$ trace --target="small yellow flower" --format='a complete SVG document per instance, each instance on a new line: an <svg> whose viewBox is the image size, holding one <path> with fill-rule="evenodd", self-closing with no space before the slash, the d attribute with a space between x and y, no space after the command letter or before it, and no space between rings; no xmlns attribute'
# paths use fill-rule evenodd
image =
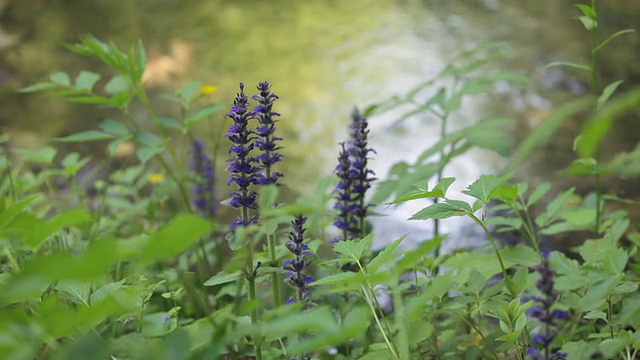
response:
<svg viewBox="0 0 640 360"><path fill-rule="evenodd" d="M210 94L214 92L218 89L218 86L208 85L203 85L205 86L201 86L200 90L201 94Z"/></svg>
<svg viewBox="0 0 640 360"><path fill-rule="evenodd" d="M148 176L148 179L149 183L154 184L160 183L160 182L164 181L165 176L161 173L153 173Z"/></svg>

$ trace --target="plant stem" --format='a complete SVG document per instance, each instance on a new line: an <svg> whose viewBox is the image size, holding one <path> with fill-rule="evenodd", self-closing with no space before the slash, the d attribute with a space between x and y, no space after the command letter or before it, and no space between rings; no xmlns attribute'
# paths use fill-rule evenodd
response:
<svg viewBox="0 0 640 360"><path fill-rule="evenodd" d="M593 20L594 22L591 29L591 70L592 90L594 101L593 110L595 114L599 111L598 104L598 82L596 70L596 53L593 51L596 47L596 36L597 20ZM596 167L594 175L596 197L596 206L595 229L595 233L599 234L600 227L602 195L601 190L601 180L599 167L600 159L600 146L598 142L595 153ZM595 0L591 1L593 11L596 13Z"/></svg>
<svg viewBox="0 0 640 360"><path fill-rule="evenodd" d="M258 323L258 314L255 277L256 277L256 270L253 261L253 245L250 240L246 241L245 250L246 277L249 285L249 298L252 304L252 309L250 315L252 324L255 325ZM255 336L253 339L257 360L262 360L261 346L259 337ZM248 207L242 206L242 217L244 221L249 221Z"/></svg>

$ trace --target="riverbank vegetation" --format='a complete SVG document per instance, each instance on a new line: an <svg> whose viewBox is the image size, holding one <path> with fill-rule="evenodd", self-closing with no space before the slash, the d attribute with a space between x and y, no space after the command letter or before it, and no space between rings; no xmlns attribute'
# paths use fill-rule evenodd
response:
<svg viewBox="0 0 640 360"><path fill-rule="evenodd" d="M279 165L288 159L281 152L288 139L278 131L279 121L288 121L278 108L278 83L240 84L231 104L208 102L216 87L195 81L165 97L178 110L175 119L158 113L149 100L143 76L148 57L141 41L127 51L88 35L67 49L108 65L112 73L54 71L48 80L22 89L24 93L39 92L70 102L117 110L120 116L98 119L92 129L55 139L59 142L104 144L110 156L103 168L93 166L84 154L71 153L54 166L55 147L29 151L3 146L0 155L0 356L5 359L320 359L636 359L640 348L640 271L638 249L640 242L633 210L638 200L610 194L601 187L603 177L636 178L640 173L639 149L603 161L600 146L617 118L640 108L640 89L618 90L624 79L606 85L599 82L598 62L606 58L606 45L633 30L600 34L595 1L576 8L591 41L591 63L556 62L548 64L590 74L591 93L558 108L519 143L513 146L504 130L509 121L500 117L479 119L463 129L451 129L449 117L461 110L465 99L484 92L497 82L518 85L528 80L519 74L486 71L484 66L500 54L503 44L487 42L462 53L435 78L388 100L344 115L349 133L335 149L335 171L317 182L315 191L295 198ZM439 141L428 145L414 163L399 159L387 174L374 174L369 165L378 155L369 138L369 119L400 108L399 123L421 114L439 123ZM587 119L573 145L577 159L559 175L591 178L593 191L583 194L572 188L560 189L552 183L530 184L518 174L519 166L573 115L587 113ZM425 241L415 247L403 246L404 237L384 240L389 245L374 253L369 218L376 215L374 205L394 206L415 201L424 206L407 220L425 223ZM463 197L451 196L449 188L457 179L445 176L448 165L457 157L477 147L509 158L502 172L484 175L466 186ZM456 217L469 217L483 233L472 250L440 251L448 240L440 225ZM573 238L573 247L560 252L553 240L559 233ZM217 131L204 135L199 126L215 121ZM136 162L122 164L117 154L127 151ZM217 189L215 179L226 179L228 188ZM215 161L220 153L229 154L226 163Z"/></svg>

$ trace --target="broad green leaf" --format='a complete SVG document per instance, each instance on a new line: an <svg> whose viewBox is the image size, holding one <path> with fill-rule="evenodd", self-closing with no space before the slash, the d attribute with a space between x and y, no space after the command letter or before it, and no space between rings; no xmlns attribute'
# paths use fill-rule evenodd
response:
<svg viewBox="0 0 640 360"><path fill-rule="evenodd" d="M468 186L467 190L464 190L463 193L471 196L483 202L484 203L488 203L492 198L494 192L498 187L502 185L508 181L514 176L514 172L510 172L502 176L498 177L494 175L482 175L477 181L472 184Z"/></svg>
<svg viewBox="0 0 640 360"><path fill-rule="evenodd" d="M178 130L182 130L182 124L179 122L173 119L164 117L160 117L159 116L158 121L163 127L170 129Z"/></svg>
<svg viewBox="0 0 640 360"><path fill-rule="evenodd" d="M89 307L89 297L91 286L89 283L77 281L71 281L63 280L56 285L56 289L64 294L64 298L73 302L84 306Z"/></svg>
<svg viewBox="0 0 640 360"><path fill-rule="evenodd" d="M266 186L262 186L259 193L258 201L259 209L267 210L273 208L276 203L278 197L279 191L275 184L271 184ZM262 213L260 217L264 217L264 213Z"/></svg>
<svg viewBox="0 0 640 360"><path fill-rule="evenodd" d="M134 134L134 138L139 144L151 147L156 147L162 145L162 140L158 137L152 133L147 131L139 131Z"/></svg>
<svg viewBox="0 0 640 360"><path fill-rule="evenodd" d="M129 135L129 131L126 125L121 122L121 121L113 119L107 118L101 118L97 120L97 121L100 128L106 132L114 135L121 136L125 136Z"/></svg>
<svg viewBox="0 0 640 360"><path fill-rule="evenodd" d="M90 92L96 82L100 79L101 75L88 71L82 70L76 79L74 87L79 90L85 90Z"/></svg>
<svg viewBox="0 0 640 360"><path fill-rule="evenodd" d="M186 85L175 92L176 95L182 100L186 103L188 103L191 98L197 93L200 88L202 84L201 82L196 80L197 81L192 81Z"/></svg>
<svg viewBox="0 0 640 360"><path fill-rule="evenodd" d="M466 202L450 200L444 203L437 203L423 209L411 216L408 220L444 219L455 216L465 216L471 213L471 207Z"/></svg>
<svg viewBox="0 0 640 360"><path fill-rule="evenodd" d="M598 97L596 109L600 109L606 104L608 100L618 87L618 86L624 81L620 80L614 82L610 84L603 90L602 94Z"/></svg>
<svg viewBox="0 0 640 360"><path fill-rule="evenodd" d="M353 282L357 275L357 273L349 272L342 272L340 273L326 276L313 282L311 285L313 286L320 285L331 285L347 283Z"/></svg>
<svg viewBox="0 0 640 360"><path fill-rule="evenodd" d="M358 358L360 360L386 360L391 359L393 358L392 353L388 350L383 350L385 349L381 350L378 350L370 352L369 352L363 356Z"/></svg>
<svg viewBox="0 0 640 360"><path fill-rule="evenodd" d="M148 337L158 337L167 335L172 332L176 329L178 324L175 317L164 318L168 314L164 312L156 313L145 315L142 328L142 334Z"/></svg>
<svg viewBox="0 0 640 360"><path fill-rule="evenodd" d="M583 311L588 311L592 310L596 308L605 302L608 294L612 291L622 278L622 274L618 276L613 276L605 278L595 282L587 291L585 295L579 302L580 310Z"/></svg>
<svg viewBox="0 0 640 360"><path fill-rule="evenodd" d="M626 29L617 32L613 34L606 39L592 50L592 54L596 54L598 52L612 40L620 36L621 35L628 33L635 32L635 30L633 29Z"/></svg>
<svg viewBox="0 0 640 360"><path fill-rule="evenodd" d="M177 216L168 224L164 226L154 233L146 240L146 244L139 255L142 261L153 261L176 256L183 252L192 244L207 234L212 230L210 222L192 214L182 214Z"/></svg>
<svg viewBox="0 0 640 360"><path fill-rule="evenodd" d="M68 142L81 142L93 141L111 139L115 137L112 135L101 131L92 130L83 132L56 139L57 141Z"/></svg>
<svg viewBox="0 0 640 360"><path fill-rule="evenodd" d="M120 109L124 109L131 101L133 97L132 93L126 90L115 93L109 100L108 103L109 106L114 107Z"/></svg>
<svg viewBox="0 0 640 360"><path fill-rule="evenodd" d="M596 309L589 312L585 315L582 317L585 319L593 320L598 319L605 320L603 321L608 322L607 319L607 315L603 311L599 310Z"/></svg>
<svg viewBox="0 0 640 360"><path fill-rule="evenodd" d="M244 275L241 271L237 271L233 273L227 273L222 271L207 280L204 284L204 286L214 286L223 284L236 281Z"/></svg>
<svg viewBox="0 0 640 360"><path fill-rule="evenodd" d="M65 86L70 86L70 79L68 75L64 72L54 72L54 73L50 75L50 80L55 84Z"/></svg>
<svg viewBox="0 0 640 360"><path fill-rule="evenodd" d="M164 147L157 147L141 146L136 150L136 154L142 163L146 163L147 161L155 156L160 154L164 151Z"/></svg>
<svg viewBox="0 0 640 360"><path fill-rule="evenodd" d="M48 146L35 150L15 149L14 152L22 157L27 162L33 163L52 164L53 160L57 153L57 149Z"/></svg>
<svg viewBox="0 0 640 360"><path fill-rule="evenodd" d="M360 240L355 243L355 245L354 249L355 253L354 252L355 259L360 260L366 251L370 249L370 246L373 239L374 234L372 232Z"/></svg>
<svg viewBox="0 0 640 360"><path fill-rule="evenodd" d="M115 94L123 91L127 91L129 89L130 85L126 78L121 75L116 75L110 79L110 81L106 84L104 89L106 93L111 94Z"/></svg>
<svg viewBox="0 0 640 360"><path fill-rule="evenodd" d="M99 302L102 300L118 291L124 285L126 280L124 279L117 282L110 283L103 286L94 291L90 296L89 301L90 304L94 304Z"/></svg>

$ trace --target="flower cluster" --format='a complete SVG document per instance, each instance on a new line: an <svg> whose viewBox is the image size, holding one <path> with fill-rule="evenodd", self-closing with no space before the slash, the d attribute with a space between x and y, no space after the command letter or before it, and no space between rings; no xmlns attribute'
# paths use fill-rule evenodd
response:
<svg viewBox="0 0 640 360"><path fill-rule="evenodd" d="M375 151L368 147L368 124L366 118L362 117L358 109L354 109L352 116L352 122L350 126L350 139L347 144L341 143L341 149L338 159L339 163L334 171L339 178L339 182L334 192L336 196L336 203L334 207L338 212L334 220L333 224L344 233L341 240L362 238L363 234L364 220L367 214L367 210L371 205L365 203L366 192L371 186L371 182L375 180L371 175L375 174L368 167L368 154Z"/></svg>
<svg viewBox="0 0 640 360"><path fill-rule="evenodd" d="M289 233L289 239L285 245L290 252L295 256L291 259L287 260L283 263L283 269L289 271L285 274L289 277L285 280L295 289L296 297L289 298L286 303L287 304L306 301L311 292L309 285L314 279L306 275L304 271L310 264L310 260L306 259L312 254L308 246L304 243L304 225L307 219L305 216L297 215L291 223L292 229Z"/></svg>
<svg viewBox="0 0 640 360"><path fill-rule="evenodd" d="M198 177L197 181L192 190L193 200L193 204L197 210L210 217L214 215L216 209L214 199L214 176L212 160L204 151L203 143L199 140L194 140L190 149L191 158L190 161L190 168Z"/></svg>
<svg viewBox="0 0 640 360"><path fill-rule="evenodd" d="M233 106L227 116L233 120L233 123L225 136L233 143L228 152L234 156L226 161L230 163L227 169L231 174L227 185L236 184L238 189L231 193L231 198L230 205L237 208L250 209L256 209L256 203L257 193L248 186L258 183L258 167L254 166L255 160L250 154L254 147L255 133L248 128L249 122L253 117L253 113L249 111L249 102L244 90L244 84L240 83L240 91L235 97ZM230 228L233 229L238 226L245 226L256 221L255 217L250 219L246 215L235 219Z"/></svg>
<svg viewBox="0 0 640 360"><path fill-rule="evenodd" d="M258 101L258 105L254 108L254 114L260 123L255 132L258 137L255 142L257 148L263 153L255 158L260 164L264 172L258 175L257 183L264 185L276 183L277 179L283 176L281 173L273 172L271 168L273 164L281 161L282 155L276 151L282 148L276 145L277 140L281 142L282 138L274 136L275 128L275 122L274 118L280 116L280 114L272 110L274 101L278 99L277 95L270 92L270 85L266 80L258 84L257 88L260 93L255 95L251 98Z"/></svg>
<svg viewBox="0 0 640 360"><path fill-rule="evenodd" d="M556 335L553 331L556 324L555 319L565 319L569 316L565 311L552 309L560 293L554 290L554 278L555 274L548 261L548 253L544 253L542 263L533 268L540 274L539 280L535 283L542 295L533 299L540 304L530 308L527 312L529 316L539 320L542 326L542 332L532 337L532 342L535 346L528 349L527 354L531 360L549 360L566 359L566 354L555 351L551 348L551 343Z"/></svg>

